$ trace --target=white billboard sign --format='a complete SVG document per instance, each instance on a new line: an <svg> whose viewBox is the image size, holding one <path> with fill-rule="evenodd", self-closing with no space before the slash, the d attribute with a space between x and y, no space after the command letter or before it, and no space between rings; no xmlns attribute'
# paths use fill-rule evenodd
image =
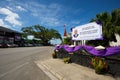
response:
<svg viewBox="0 0 120 80"><path fill-rule="evenodd" d="M75 27L72 29L72 40L90 40L101 39L102 37L102 25L99 24L95 22L91 22L93 23L90 23L83 25Z"/></svg>

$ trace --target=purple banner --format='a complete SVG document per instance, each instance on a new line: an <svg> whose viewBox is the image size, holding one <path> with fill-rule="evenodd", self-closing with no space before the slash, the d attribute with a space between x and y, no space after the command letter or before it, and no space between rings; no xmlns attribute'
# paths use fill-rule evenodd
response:
<svg viewBox="0 0 120 80"><path fill-rule="evenodd" d="M120 54L120 46L114 47L110 47L100 50L95 49L95 47L91 46L77 46L71 47L67 45L58 45L60 46L55 46L55 50L60 50L58 49L64 48L67 52L71 53L77 51L81 49L83 49L89 53L96 56L108 56L118 54Z"/></svg>

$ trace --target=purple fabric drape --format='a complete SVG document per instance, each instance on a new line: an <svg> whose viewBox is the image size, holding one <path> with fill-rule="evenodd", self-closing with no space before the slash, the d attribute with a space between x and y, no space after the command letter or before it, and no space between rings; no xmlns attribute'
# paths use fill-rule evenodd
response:
<svg viewBox="0 0 120 80"><path fill-rule="evenodd" d="M71 47L67 45L58 45L60 46L55 46L55 50L60 50L58 49L64 48L67 52L71 53L72 52L79 51L77 50L83 49L89 53L96 56L108 56L118 54L120 54L120 46L114 47L109 47L105 49L99 50L95 49L95 47L91 46L77 46Z"/></svg>

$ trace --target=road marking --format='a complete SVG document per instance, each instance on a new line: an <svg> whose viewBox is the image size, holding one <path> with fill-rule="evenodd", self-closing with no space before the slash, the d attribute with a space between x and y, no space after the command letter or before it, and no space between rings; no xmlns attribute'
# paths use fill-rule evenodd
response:
<svg viewBox="0 0 120 80"><path fill-rule="evenodd" d="M1 76L0 74L0 78L4 76L13 72L24 66L28 64L30 62L27 62L23 64L18 66L11 70L7 72L2 74Z"/></svg>

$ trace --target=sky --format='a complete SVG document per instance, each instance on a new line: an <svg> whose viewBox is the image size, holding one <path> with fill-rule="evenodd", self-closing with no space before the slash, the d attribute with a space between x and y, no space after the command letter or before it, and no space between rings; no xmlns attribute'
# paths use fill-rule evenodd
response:
<svg viewBox="0 0 120 80"><path fill-rule="evenodd" d="M52 28L56 30L63 36L64 30L64 24L66 24L67 33L69 33L71 28L77 26L82 25L87 23L98 14L104 12L111 12L115 9L116 9L120 8L120 0L0 0L0 26L6 27L17 31L21 31L21 28L26 27L32 26L35 25L41 25L47 28ZM51 42L54 44L59 43L60 43L59 39Z"/></svg>

